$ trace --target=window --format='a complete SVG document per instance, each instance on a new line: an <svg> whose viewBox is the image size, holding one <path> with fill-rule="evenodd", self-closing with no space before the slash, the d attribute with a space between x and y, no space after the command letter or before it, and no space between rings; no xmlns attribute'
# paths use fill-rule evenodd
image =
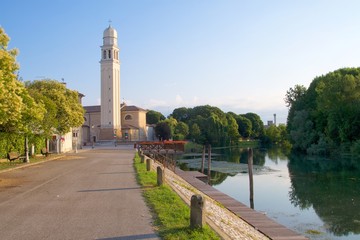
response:
<svg viewBox="0 0 360 240"><path fill-rule="evenodd" d="M126 115L125 118L125 120L132 120L132 116L130 115Z"/></svg>
<svg viewBox="0 0 360 240"><path fill-rule="evenodd" d="M110 56L108 56L110 60L111 58L111 50L108 50L108 55Z"/></svg>
<svg viewBox="0 0 360 240"><path fill-rule="evenodd" d="M103 59L106 59L106 50L104 50L103 53Z"/></svg>

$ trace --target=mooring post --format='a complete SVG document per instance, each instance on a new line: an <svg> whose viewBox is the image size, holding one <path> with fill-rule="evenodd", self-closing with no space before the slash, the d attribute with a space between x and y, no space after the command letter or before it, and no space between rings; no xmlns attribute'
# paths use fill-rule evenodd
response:
<svg viewBox="0 0 360 240"><path fill-rule="evenodd" d="M190 224L190 228L202 228L205 222L205 211L204 213L205 207L204 209L205 204L205 200L201 195L197 194L198 195L194 195L191 197L191 201Z"/></svg>
<svg viewBox="0 0 360 240"><path fill-rule="evenodd" d="M146 167L147 171L150 171L151 167L151 159L150 158L146 158Z"/></svg>
<svg viewBox="0 0 360 240"><path fill-rule="evenodd" d="M208 184L212 183L211 182L211 145L208 145Z"/></svg>
<svg viewBox="0 0 360 240"><path fill-rule="evenodd" d="M159 166L157 168L157 185L160 186L163 184L164 180L165 171Z"/></svg>

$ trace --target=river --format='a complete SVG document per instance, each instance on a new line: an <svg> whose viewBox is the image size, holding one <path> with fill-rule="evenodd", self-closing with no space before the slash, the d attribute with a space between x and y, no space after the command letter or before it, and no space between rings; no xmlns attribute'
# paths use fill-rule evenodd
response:
<svg viewBox="0 0 360 240"><path fill-rule="evenodd" d="M360 161L344 156L338 159L329 159L286 154L280 149L273 148L268 150L260 149L253 149L253 203L254 209L265 214L269 217L291 229L312 239L319 240L331 239L338 240L351 240L360 239ZM213 149L211 180L213 187L245 204L250 207L250 194L249 177L247 164L249 153L248 149L234 149ZM178 161L184 169L200 169L199 156L189 155Z"/></svg>

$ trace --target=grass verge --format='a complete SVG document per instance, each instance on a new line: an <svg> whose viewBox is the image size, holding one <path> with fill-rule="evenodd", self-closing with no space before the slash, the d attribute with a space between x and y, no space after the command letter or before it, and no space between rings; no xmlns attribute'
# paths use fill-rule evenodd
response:
<svg viewBox="0 0 360 240"><path fill-rule="evenodd" d="M155 225L161 238L166 240L169 239L182 239L186 240L191 239L195 240L214 239L221 239L210 227L206 226L196 229L192 229L189 227L190 219L190 208L182 200L169 186L165 185L158 187L156 173L153 171L146 171L146 165L140 162L140 158L136 152L134 161L134 165L137 172L137 177L138 183L144 187L143 194L155 217Z"/></svg>
<svg viewBox="0 0 360 240"><path fill-rule="evenodd" d="M19 160L15 160L14 162L4 161L6 162L0 162L0 171L3 170L4 170L17 167L20 166L29 164L29 163L23 162ZM34 163L40 162L52 159L52 157L48 157L46 158L42 156L38 156L34 157L30 157L30 163Z"/></svg>

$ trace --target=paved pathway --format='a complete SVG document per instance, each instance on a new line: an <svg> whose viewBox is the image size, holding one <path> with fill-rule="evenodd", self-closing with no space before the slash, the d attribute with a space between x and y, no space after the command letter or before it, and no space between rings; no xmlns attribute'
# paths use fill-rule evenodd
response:
<svg viewBox="0 0 360 240"><path fill-rule="evenodd" d="M141 195L141 190L136 182L132 161L134 154L134 150L123 146L119 146L115 149L110 148L81 150L78 154L68 154L65 158L11 171L0 173L0 239L132 239L159 239L153 229L151 215Z"/></svg>

